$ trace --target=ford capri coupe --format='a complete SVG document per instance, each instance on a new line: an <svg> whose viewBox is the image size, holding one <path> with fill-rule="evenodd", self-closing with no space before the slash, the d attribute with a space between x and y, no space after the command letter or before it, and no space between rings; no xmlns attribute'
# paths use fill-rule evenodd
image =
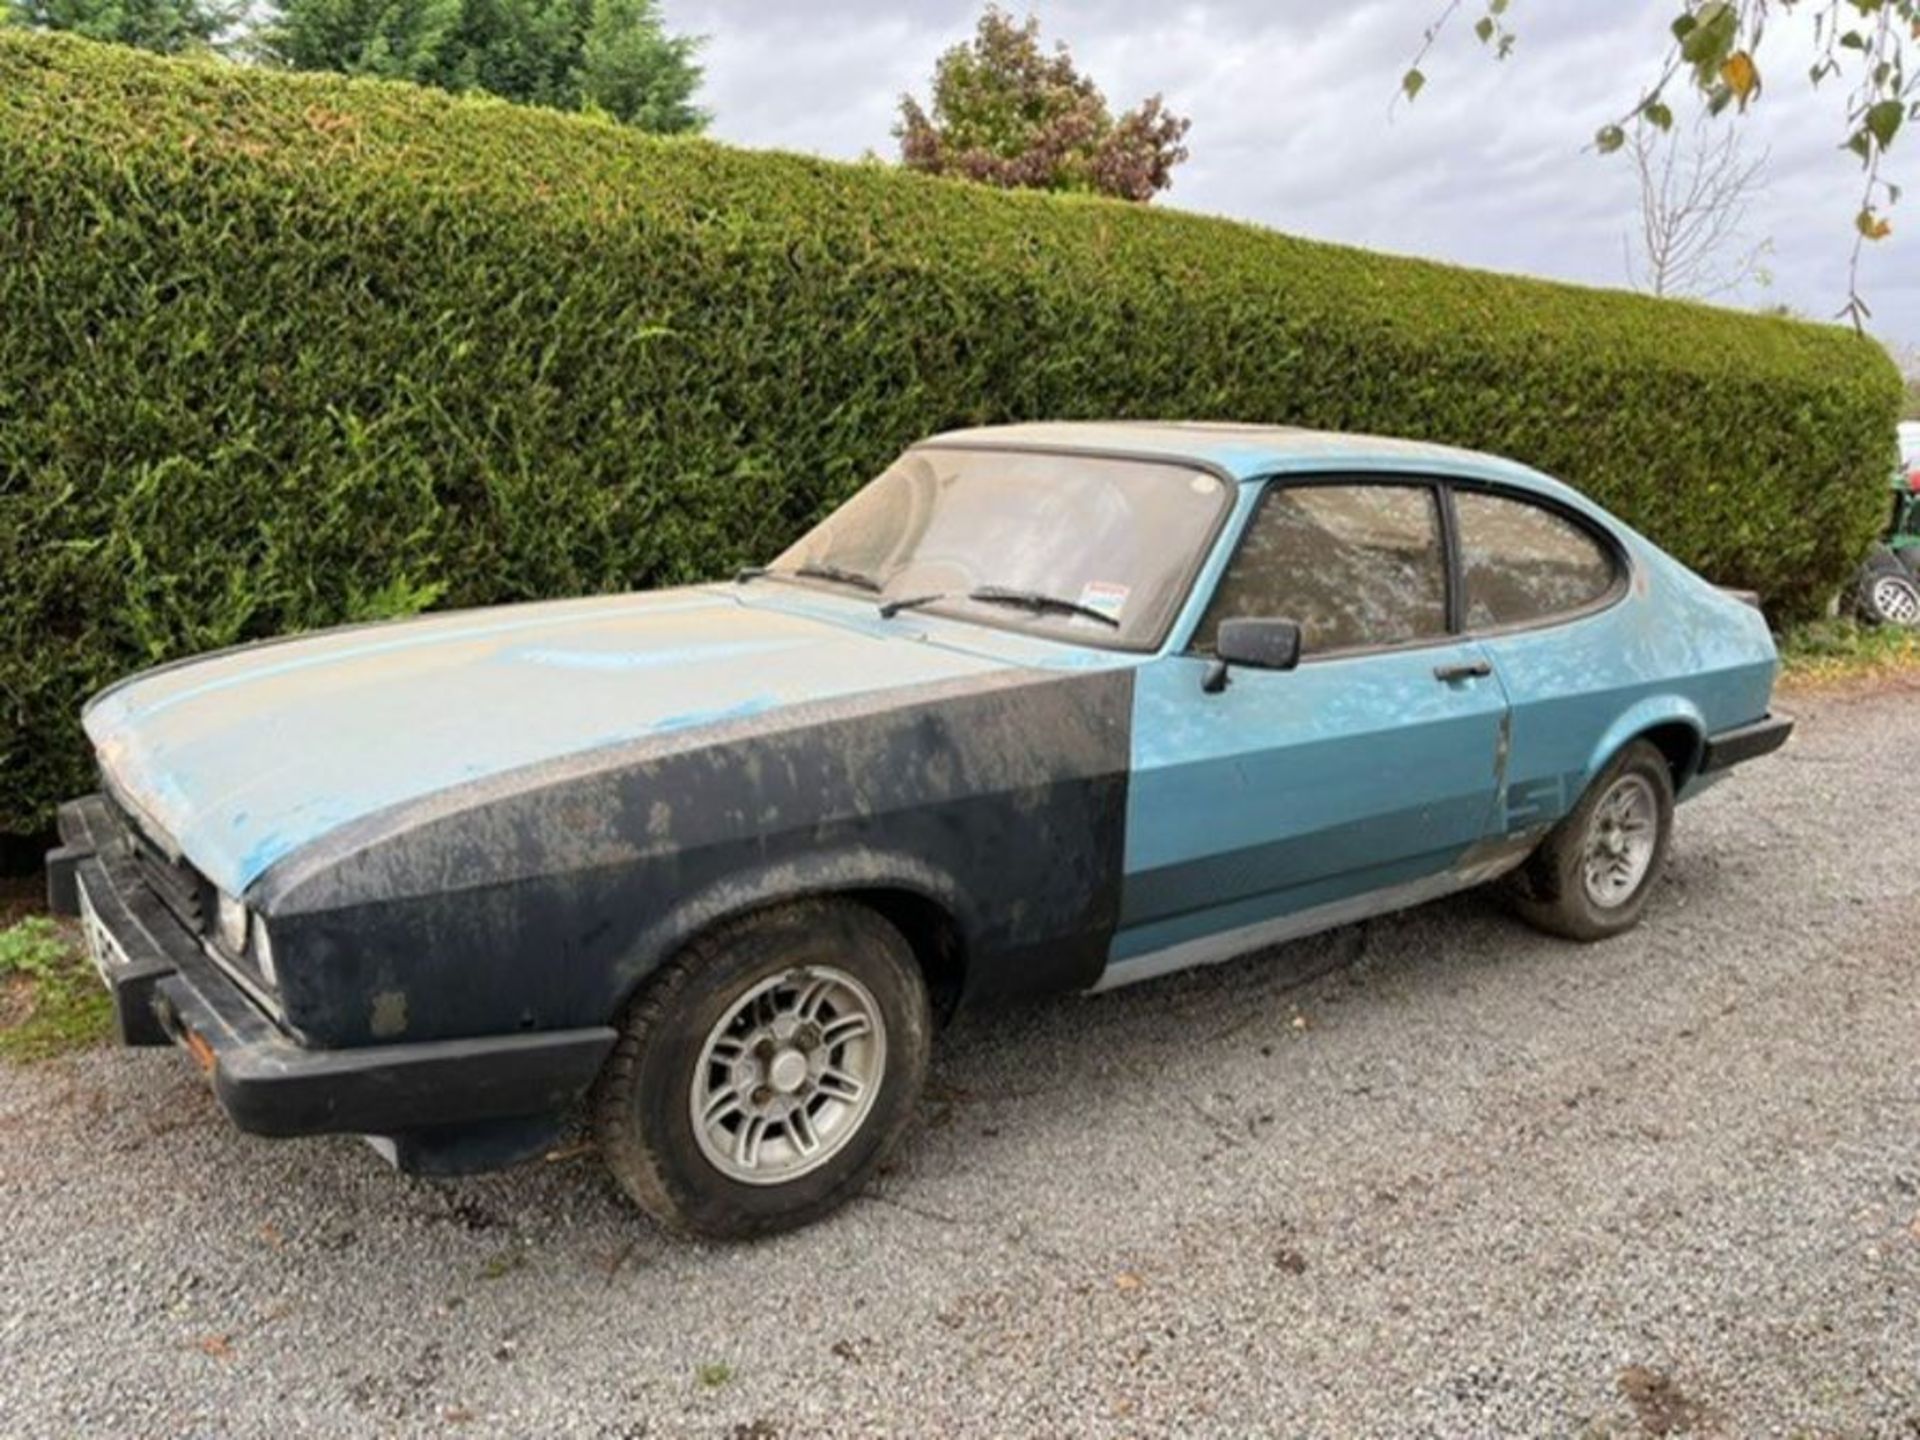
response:
<svg viewBox="0 0 1920 1440"><path fill-rule="evenodd" d="M240 1128L265 1136L358 1133L409 1172L463 1173L539 1154L584 1103L606 1162L626 1194L671 1226L719 1238L759 1234L815 1220L859 1190L910 1118L937 1020L980 998L1121 986L1503 878L1521 917L1559 936L1598 941L1639 921L1667 850L1675 803L1786 741L1792 722L1768 711L1777 658L1761 613L1704 581L1572 489L1514 463L1430 445L1279 429L1187 424L1043 424L948 433L918 445L775 560L723 584L438 615L267 642L161 667L115 685L85 707L101 792L65 805L49 870L54 907L80 916L127 1043L184 1046Z"/></svg>

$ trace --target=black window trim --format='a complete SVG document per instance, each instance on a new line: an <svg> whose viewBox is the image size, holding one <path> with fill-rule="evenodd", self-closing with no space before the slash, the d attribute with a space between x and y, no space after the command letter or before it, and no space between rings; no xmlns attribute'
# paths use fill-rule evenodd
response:
<svg viewBox="0 0 1920 1440"><path fill-rule="evenodd" d="M1457 541L1460 529L1454 498L1456 493L1463 490L1531 506L1564 521L1596 544L1612 565L1613 574L1610 586L1585 604L1536 619L1476 628L1467 626L1463 551L1453 557L1450 584L1459 597L1458 636L1464 639L1496 638L1562 626L1600 613L1621 602L1630 591L1633 578L1633 561L1625 545L1606 527L1556 498L1487 480L1454 477L1445 482L1445 503Z"/></svg>
<svg viewBox="0 0 1920 1440"><path fill-rule="evenodd" d="M1444 570L1446 633L1403 641L1340 648L1302 655L1300 665L1427 649L1557 627L1595 615L1621 602L1631 590L1634 563L1626 547L1609 529L1556 498L1487 478L1385 470L1377 471L1277 472L1256 478L1259 494L1234 540L1233 547L1180 654L1212 659L1211 652L1197 648L1196 642L1214 598L1239 555L1271 494L1294 488L1371 486L1427 490L1433 499L1440 535ZM1569 523L1596 543L1613 563L1614 580L1605 592L1580 607L1533 620L1473 629L1466 624L1465 580L1460 525L1453 497L1461 489L1533 506Z"/></svg>

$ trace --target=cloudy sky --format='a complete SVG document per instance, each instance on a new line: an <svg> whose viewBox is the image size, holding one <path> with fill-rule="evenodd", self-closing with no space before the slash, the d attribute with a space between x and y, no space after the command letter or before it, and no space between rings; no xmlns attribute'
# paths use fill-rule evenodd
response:
<svg viewBox="0 0 1920 1440"><path fill-rule="evenodd" d="M1253 221L1301 235L1614 287L1627 281L1623 240L1636 215L1636 187L1627 157L1600 158L1585 148L1596 128L1628 107L1659 61L1674 0L1528 0L1514 6L1520 44L1503 65L1484 54L1463 23L1428 58L1429 86L1416 105L1389 107L1399 78L1442 0L1038 0L1008 7L1039 16L1046 37L1064 39L1118 108L1157 90L1193 121L1190 159L1161 203ZM979 0L664 0L670 26L708 35L706 103L716 112L714 135L730 142L849 158L895 151L889 134L901 91L924 94L936 54L971 33ZM1787 304L1813 317L1831 317L1845 301L1851 228L1861 193L1857 162L1842 152L1843 93L1810 88L1800 22L1780 21L1760 59L1770 84L1746 125L1749 151L1768 154L1766 189L1751 206L1751 238L1771 241L1771 285L1736 296L1732 304ZM1914 197L1894 218L1897 234L1870 254L1862 280L1878 334L1903 346L1920 343L1920 140L1894 152L1895 171L1911 171Z"/></svg>

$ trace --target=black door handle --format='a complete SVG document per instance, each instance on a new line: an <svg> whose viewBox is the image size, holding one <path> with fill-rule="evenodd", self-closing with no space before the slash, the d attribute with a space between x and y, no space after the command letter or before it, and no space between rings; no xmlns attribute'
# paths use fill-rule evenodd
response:
<svg viewBox="0 0 1920 1440"><path fill-rule="evenodd" d="M1475 661L1435 667L1434 673L1436 680L1448 683L1491 676L1492 668L1491 663L1483 659Z"/></svg>

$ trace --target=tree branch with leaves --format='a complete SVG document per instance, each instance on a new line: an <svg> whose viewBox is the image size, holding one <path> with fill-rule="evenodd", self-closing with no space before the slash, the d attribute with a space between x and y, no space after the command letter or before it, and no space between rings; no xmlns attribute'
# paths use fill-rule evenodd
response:
<svg viewBox="0 0 1920 1440"><path fill-rule="evenodd" d="M1886 212L1899 203L1901 189L1884 174L1884 161L1906 124L1920 118L1920 69L1909 68L1910 49L1920 48L1920 0L1682 0L1669 26L1670 42L1651 79L1624 113L1597 129L1593 144L1603 155L1623 150L1635 126L1669 133L1674 127L1672 92L1678 86L1697 92L1711 115L1746 111L1767 88L1762 56L1775 21L1811 25L1816 57L1807 77L1814 86L1845 81L1843 145L1857 157L1862 170L1862 193L1855 218L1848 298L1841 314L1860 328L1871 314L1859 290L1859 266L1865 245L1885 239L1893 229ZM1427 84L1424 64L1442 34L1460 19L1467 0L1448 0L1424 32L1399 93L1414 99ZM1503 59L1515 48L1509 23L1510 0L1474 0L1482 12L1474 27L1481 43Z"/></svg>

